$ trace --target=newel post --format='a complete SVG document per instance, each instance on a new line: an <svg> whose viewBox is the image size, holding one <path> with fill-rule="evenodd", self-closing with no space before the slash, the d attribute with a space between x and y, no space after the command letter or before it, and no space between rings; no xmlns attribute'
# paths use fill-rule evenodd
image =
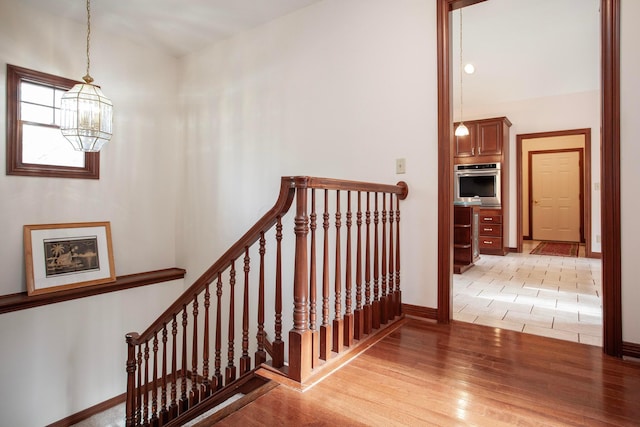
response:
<svg viewBox="0 0 640 427"><path fill-rule="evenodd" d="M309 287L307 240L309 229L307 210L307 177L296 177L296 212L294 229L296 236L294 282L294 297L293 328L289 333L289 375L291 379L301 382L310 375L312 367L312 334L309 325L308 291Z"/></svg>
<svg viewBox="0 0 640 427"><path fill-rule="evenodd" d="M127 360L126 364L127 380L126 407L126 426L128 427L136 425L136 420L134 415L136 403L135 398L135 380L136 364L135 345L133 341L138 339L138 333L130 333L126 335L127 349Z"/></svg>

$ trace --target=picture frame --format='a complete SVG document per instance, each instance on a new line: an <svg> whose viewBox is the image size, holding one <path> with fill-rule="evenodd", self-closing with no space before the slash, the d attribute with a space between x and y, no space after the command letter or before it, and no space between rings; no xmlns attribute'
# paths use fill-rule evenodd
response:
<svg viewBox="0 0 640 427"><path fill-rule="evenodd" d="M23 229L24 237L24 251L27 292L29 296L112 282L116 280L111 235L110 222L85 222L80 223L24 225Z"/></svg>

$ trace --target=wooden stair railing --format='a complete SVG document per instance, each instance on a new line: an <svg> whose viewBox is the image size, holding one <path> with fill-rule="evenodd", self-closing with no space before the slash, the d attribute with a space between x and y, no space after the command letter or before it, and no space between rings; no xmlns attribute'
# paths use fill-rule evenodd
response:
<svg viewBox="0 0 640 427"><path fill-rule="evenodd" d="M400 201L407 197L408 187L404 182L392 185L300 176L282 178L279 195L275 205L201 276L144 332L127 334L127 366L126 426L171 425L171 421L187 412L262 364L267 364L293 380L302 383L324 362L401 315L400 260ZM292 322L287 343L282 339L284 322ZM293 305L293 312L283 312L283 298ZM318 248L318 225L323 228L321 248ZM286 224L293 224L293 233L282 232ZM252 258L258 258L258 268L252 268ZM287 254L293 254L294 259L284 263ZM285 348L288 344L288 365L285 359ZM295 210L288 214L295 198Z"/></svg>

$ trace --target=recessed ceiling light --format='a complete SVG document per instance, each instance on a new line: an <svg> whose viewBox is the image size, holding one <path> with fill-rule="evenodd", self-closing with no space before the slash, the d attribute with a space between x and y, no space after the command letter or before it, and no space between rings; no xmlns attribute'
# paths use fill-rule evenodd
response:
<svg viewBox="0 0 640 427"><path fill-rule="evenodd" d="M464 68L465 73L469 74L473 74L475 72L475 68L473 64L469 63L465 65Z"/></svg>

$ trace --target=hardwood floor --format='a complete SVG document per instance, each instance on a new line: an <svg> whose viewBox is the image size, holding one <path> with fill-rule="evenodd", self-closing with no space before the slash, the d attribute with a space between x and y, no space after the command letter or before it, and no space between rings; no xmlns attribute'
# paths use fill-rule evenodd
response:
<svg viewBox="0 0 640 427"><path fill-rule="evenodd" d="M640 363L612 358L603 354L601 348L592 346L460 322L444 325L408 318L403 326L366 351L337 372L303 393L281 385L218 423L222 426L304 425L323 426L371 425L378 426L420 426L431 425L454 426L572 425L577 426L606 425L625 426L640 425Z"/></svg>

